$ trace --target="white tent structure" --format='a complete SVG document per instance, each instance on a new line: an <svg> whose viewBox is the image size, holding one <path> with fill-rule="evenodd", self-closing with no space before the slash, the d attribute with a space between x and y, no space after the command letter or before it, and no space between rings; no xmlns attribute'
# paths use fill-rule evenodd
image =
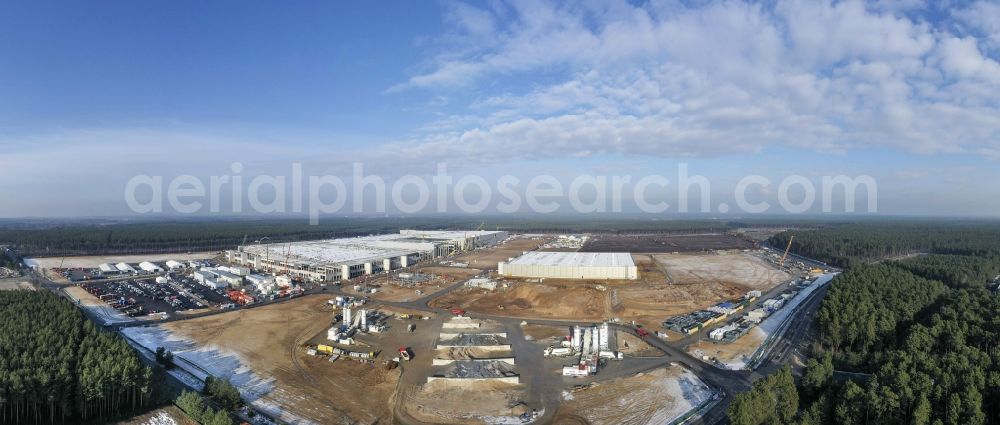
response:
<svg viewBox="0 0 1000 425"><path fill-rule="evenodd" d="M162 272L163 270L162 268L158 266L153 263L146 261L139 263L140 270L141 269L144 271L153 273L156 272Z"/></svg>

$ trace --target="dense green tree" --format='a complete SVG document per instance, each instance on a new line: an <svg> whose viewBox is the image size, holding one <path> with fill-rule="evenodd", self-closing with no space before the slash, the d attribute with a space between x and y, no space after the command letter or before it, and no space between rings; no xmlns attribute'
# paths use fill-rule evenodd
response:
<svg viewBox="0 0 1000 425"><path fill-rule="evenodd" d="M871 424L1000 424L1000 318L1000 297L987 286L1000 272L1000 226L963 224L935 226L871 226L853 225L797 233L794 246L799 252L851 267L832 281L831 286L816 315L813 352L799 385L805 400L800 415L800 423ZM923 255L884 261L885 257L902 256L918 251ZM848 373L833 377L833 369ZM835 396L830 410L830 394ZM778 243L786 235L771 241Z"/></svg>
<svg viewBox="0 0 1000 425"><path fill-rule="evenodd" d="M819 394L828 383L833 374L834 370L832 359L832 355L828 352L824 352L818 358L809 358L806 363L806 368L802 377L801 384L806 394L813 396Z"/></svg>
<svg viewBox="0 0 1000 425"><path fill-rule="evenodd" d="M227 380L214 378L210 376L206 379L205 383L204 392L215 402L228 409L234 410L242 406L243 402L238 389Z"/></svg>
<svg viewBox="0 0 1000 425"><path fill-rule="evenodd" d="M201 419L205 413L206 407L203 397L197 393L185 390L175 399L175 404L182 410L190 416L197 419Z"/></svg>
<svg viewBox="0 0 1000 425"><path fill-rule="evenodd" d="M224 409L220 409L211 413L207 413L203 416L202 421L203 425L232 425L233 423L228 413Z"/></svg>
<svg viewBox="0 0 1000 425"><path fill-rule="evenodd" d="M756 382L751 390L740 394L736 395L728 410L730 420L735 425L787 424L793 421L797 413L799 405L798 395L790 369L786 367L780 371Z"/></svg>
<svg viewBox="0 0 1000 425"><path fill-rule="evenodd" d="M151 370L140 361L135 351L117 335L100 330L87 320L71 303L48 292L16 291L0 291L0 401L0 423L70 423L84 421L99 421L119 416L143 407L148 401L151 391Z"/></svg>

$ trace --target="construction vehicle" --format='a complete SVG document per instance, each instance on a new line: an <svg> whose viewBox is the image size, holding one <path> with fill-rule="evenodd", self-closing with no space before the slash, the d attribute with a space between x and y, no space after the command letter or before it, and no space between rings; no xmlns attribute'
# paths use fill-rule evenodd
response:
<svg viewBox="0 0 1000 425"><path fill-rule="evenodd" d="M784 264L792 246L795 236L791 235L787 245L786 249L779 262L779 266L783 268Z"/></svg>
<svg viewBox="0 0 1000 425"><path fill-rule="evenodd" d="M400 347L399 350L400 358L405 361L410 361L412 357L411 352L409 347Z"/></svg>
<svg viewBox="0 0 1000 425"><path fill-rule="evenodd" d="M641 327L637 327L636 330L637 333L640 338L644 339L650 335L648 331Z"/></svg>

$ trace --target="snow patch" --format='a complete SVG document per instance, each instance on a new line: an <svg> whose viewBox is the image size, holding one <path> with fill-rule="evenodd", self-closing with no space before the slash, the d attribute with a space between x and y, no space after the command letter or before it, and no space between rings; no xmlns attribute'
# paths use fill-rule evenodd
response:
<svg viewBox="0 0 1000 425"><path fill-rule="evenodd" d="M178 424L171 415L163 411L161 411L148 420L141 423L141 425L176 425Z"/></svg>
<svg viewBox="0 0 1000 425"><path fill-rule="evenodd" d="M258 411L288 423L304 424L313 423L287 411L282 405L284 391L276 387L273 379L264 379L256 375L238 354L216 346L200 346L190 340L179 337L158 325L125 328L120 331L129 342L139 345L149 351L143 354L150 358L159 346L173 353L176 367L169 372L193 388L202 388L204 380L209 376L227 379L238 389L244 399ZM269 396L265 401L264 396Z"/></svg>

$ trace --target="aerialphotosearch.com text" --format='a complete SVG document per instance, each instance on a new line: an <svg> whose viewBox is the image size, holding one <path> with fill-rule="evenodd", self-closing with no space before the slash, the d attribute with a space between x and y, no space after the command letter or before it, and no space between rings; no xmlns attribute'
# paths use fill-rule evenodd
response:
<svg viewBox="0 0 1000 425"><path fill-rule="evenodd" d="M445 162L437 164L435 173L427 176L407 175L391 178L365 173L364 164L355 163L349 176L327 175L304 175L301 163L291 163L288 175L252 174L239 162L230 164L230 173L202 178L191 175L182 175L167 179L163 176L136 175L126 183L124 193L126 205L135 213L307 213L311 224L317 224L325 214L370 213L535 213L546 214L558 212L594 213L620 212L737 214L831 212L854 213L857 201L864 204L867 213L877 212L877 183L870 175L821 176L813 180L800 175L787 175L776 181L761 175L742 176L731 190L716 192L709 177L692 172L687 164L678 164L676 172L644 175L598 175L584 174L562 179L546 174L527 176L504 175L491 180L475 174L451 175ZM712 203L713 196L728 198L727 202Z"/></svg>

